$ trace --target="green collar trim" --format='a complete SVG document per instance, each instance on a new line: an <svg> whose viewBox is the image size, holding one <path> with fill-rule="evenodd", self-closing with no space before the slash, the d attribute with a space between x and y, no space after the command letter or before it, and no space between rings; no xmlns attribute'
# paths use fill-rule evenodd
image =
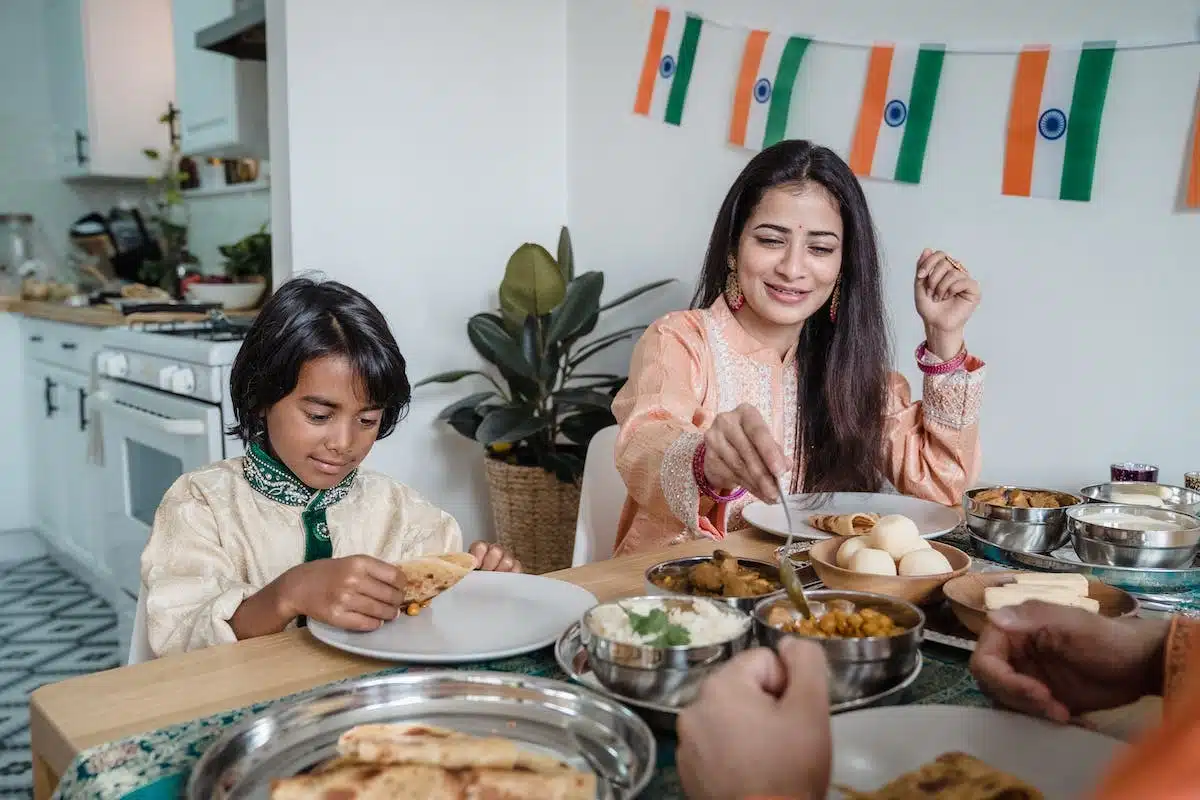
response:
<svg viewBox="0 0 1200 800"><path fill-rule="evenodd" d="M325 490L316 490L306 485L284 465L271 456L257 444L253 442L248 449L243 463L244 476L254 490L272 500L289 506L302 507L309 511L321 511L343 500L348 494L358 471L353 471L335 486Z"/></svg>

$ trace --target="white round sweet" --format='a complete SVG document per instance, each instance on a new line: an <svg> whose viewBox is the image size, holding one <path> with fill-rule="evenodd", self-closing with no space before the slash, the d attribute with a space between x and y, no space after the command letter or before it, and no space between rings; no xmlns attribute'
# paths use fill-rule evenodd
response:
<svg viewBox="0 0 1200 800"><path fill-rule="evenodd" d="M913 550L900 560L898 569L899 575L909 577L937 575L953 572L952 567L947 558L941 553L931 548Z"/></svg>
<svg viewBox="0 0 1200 800"><path fill-rule="evenodd" d="M845 540L838 549L836 556L836 564L844 569L849 569L851 560L856 553L867 546L867 537L863 536L856 536Z"/></svg>
<svg viewBox="0 0 1200 800"><path fill-rule="evenodd" d="M897 575L896 563L886 551L868 547L864 547L854 554L850 561L850 569L861 574L871 574L889 576Z"/></svg>
<svg viewBox="0 0 1200 800"><path fill-rule="evenodd" d="M925 546L915 523L909 518L899 515L890 515L880 518L870 533L869 547L886 551L894 560L899 561L907 553Z"/></svg>

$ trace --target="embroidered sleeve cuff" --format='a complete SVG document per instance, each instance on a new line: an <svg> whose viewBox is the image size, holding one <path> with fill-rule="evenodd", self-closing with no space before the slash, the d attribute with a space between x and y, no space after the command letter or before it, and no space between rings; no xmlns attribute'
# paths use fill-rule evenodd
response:
<svg viewBox="0 0 1200 800"><path fill-rule="evenodd" d="M688 531L694 534L699 532L700 518L700 491L693 473L693 460L697 448L703 441L703 434L696 432L688 432L680 435L667 449L661 462L660 477L664 498L671 513L687 526Z"/></svg>
<svg viewBox="0 0 1200 800"><path fill-rule="evenodd" d="M922 396L924 420L957 430L972 426L978 422L986 371L986 363L973 356L968 357L962 368L946 375L925 375ZM944 362L928 353L921 362L931 366Z"/></svg>

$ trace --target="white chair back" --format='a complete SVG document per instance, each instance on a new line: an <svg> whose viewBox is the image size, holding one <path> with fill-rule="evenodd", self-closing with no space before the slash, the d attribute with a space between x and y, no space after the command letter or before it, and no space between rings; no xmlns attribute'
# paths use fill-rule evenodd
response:
<svg viewBox="0 0 1200 800"><path fill-rule="evenodd" d="M148 637L146 592L143 585L139 592L127 665L134 665L155 659Z"/></svg>
<svg viewBox="0 0 1200 800"><path fill-rule="evenodd" d="M626 497L626 488L615 464L615 446L619 427L614 425L597 432L590 442L586 456L572 562L572 567L610 558L615 544L617 526Z"/></svg>

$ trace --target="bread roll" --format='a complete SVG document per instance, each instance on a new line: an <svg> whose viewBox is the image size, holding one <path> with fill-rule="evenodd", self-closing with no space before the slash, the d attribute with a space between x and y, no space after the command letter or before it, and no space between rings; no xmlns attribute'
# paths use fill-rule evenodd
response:
<svg viewBox="0 0 1200 800"><path fill-rule="evenodd" d="M867 546L867 537L863 536L857 536L845 540L837 551L836 558L836 564L844 569L850 569L850 564L853 557L859 551Z"/></svg>
<svg viewBox="0 0 1200 800"><path fill-rule="evenodd" d="M886 552L897 562L911 551L927 546L923 541L914 522L906 517L899 515L888 515L879 519L869 536L869 546Z"/></svg>
<svg viewBox="0 0 1200 800"><path fill-rule="evenodd" d="M952 567L945 555L929 547L910 551L899 561L898 570L900 576L914 577L945 574L953 571Z"/></svg>
<svg viewBox="0 0 1200 800"><path fill-rule="evenodd" d="M865 547L858 550L851 559L849 568L853 571L863 574L872 574L888 576L897 576L896 563L886 551L869 547Z"/></svg>

